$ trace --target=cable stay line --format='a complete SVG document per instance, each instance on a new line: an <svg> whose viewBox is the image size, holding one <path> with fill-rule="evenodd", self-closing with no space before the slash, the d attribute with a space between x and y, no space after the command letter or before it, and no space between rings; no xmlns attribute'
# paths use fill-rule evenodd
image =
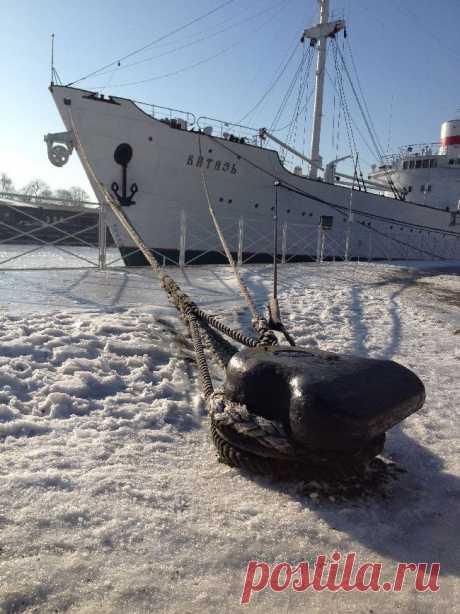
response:
<svg viewBox="0 0 460 614"><path fill-rule="evenodd" d="M217 36L234 28L244 23L247 23L255 19L261 15L280 8L283 5L291 0L282 0L278 2L251 15L228 25L227 26L216 31L212 32L176 47L165 51L159 54L142 59L125 65L119 66L113 69L98 73L99 76L110 74L138 66L146 63L166 56L186 48L193 46ZM229 23L226 19L223 23Z"/></svg>
<svg viewBox="0 0 460 614"><path fill-rule="evenodd" d="M276 113L271 125L270 130L274 129L279 121L291 96L297 81L302 72L305 65L307 56L303 54L299 64L289 84L286 92Z"/></svg>
<svg viewBox="0 0 460 614"><path fill-rule="evenodd" d="M139 85L150 82L177 75L200 66L219 57L243 43L253 40L248 38L247 34L230 45L213 54L193 63L182 67L176 70L135 81L112 84L110 88L132 86ZM276 16L276 14L271 16L266 20L258 25L258 30L272 21ZM103 90L106 86L94 85L93 84L92 89Z"/></svg>
<svg viewBox="0 0 460 614"><path fill-rule="evenodd" d="M264 101L267 97L273 90L276 86L294 57L298 49L298 37L296 34L296 41L294 47L288 57L286 61L283 66L283 60L279 65L276 70L274 79L273 79L265 92L258 101L237 123L240 123L246 120Z"/></svg>
<svg viewBox="0 0 460 614"><path fill-rule="evenodd" d="M76 80L67 84L67 86L71 86L98 74L103 71L145 50L177 33L206 18L234 2L236 0L226 0L213 9L174 29L139 48L123 56Z"/></svg>
<svg viewBox="0 0 460 614"><path fill-rule="evenodd" d="M382 146L370 112L364 92L362 87L361 82L357 68L352 51L351 44L348 37L346 41L347 48L349 53L353 69L356 77L356 81L360 92L364 107L367 113L368 119L377 141L379 143L381 151L384 151Z"/></svg>
<svg viewBox="0 0 460 614"><path fill-rule="evenodd" d="M302 100L305 98L308 87L308 81L313 59L312 47L307 47L307 65L299 84L299 90L292 121L289 130L286 141L289 145L294 145L297 139L297 134L298 122L301 111L306 110L306 105L302 106Z"/></svg>
<svg viewBox="0 0 460 614"><path fill-rule="evenodd" d="M367 129L377 154L377 160L382 161L384 157L384 152L370 115L361 87L362 103L359 96L340 48L336 44L336 48L346 75ZM392 191L395 198L401 199L401 186L396 186L389 172L385 172L385 174L389 187ZM360 83L356 68L355 69L359 88L360 87Z"/></svg>
<svg viewBox="0 0 460 614"><path fill-rule="evenodd" d="M380 143L377 135L375 131L371 125L372 120L369 120L362 102L357 91L352 79L343 55L339 47L337 45L337 51L352 91L354 95L365 124L375 148L379 155L379 159L383 157L383 149Z"/></svg>

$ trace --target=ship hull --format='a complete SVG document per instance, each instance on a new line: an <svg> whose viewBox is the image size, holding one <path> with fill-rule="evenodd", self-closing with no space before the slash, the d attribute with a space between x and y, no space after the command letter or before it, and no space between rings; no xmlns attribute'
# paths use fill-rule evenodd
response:
<svg viewBox="0 0 460 614"><path fill-rule="evenodd" d="M133 204L126 206L125 212L147 246L165 263L217 263L226 261L210 217L205 192L205 183L218 219L231 251L242 260L254 262L271 260L273 251L273 224L274 180L282 182L278 190L279 251L288 260L341 259L460 259L459 222L451 212L333 185L292 174L281 163L276 151L212 136L195 131L177 129L150 116L130 100L119 98L102 98L84 90L53 85L52 93L67 130L74 130L97 180L89 172L89 179L98 197L104 202L98 182L121 196L124 170L115 157L118 146L129 144L133 155L126 165L126 198L132 197ZM109 212L108 221L113 237L128 265L142 265L146 263L120 224ZM323 216L332 217L332 227L323 233L320 229ZM132 194L133 183L139 190Z"/></svg>

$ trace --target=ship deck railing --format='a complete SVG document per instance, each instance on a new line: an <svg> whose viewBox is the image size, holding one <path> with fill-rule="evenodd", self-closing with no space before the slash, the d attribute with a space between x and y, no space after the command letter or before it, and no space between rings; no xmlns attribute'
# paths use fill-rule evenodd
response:
<svg viewBox="0 0 460 614"><path fill-rule="evenodd" d="M230 122L206 116L200 116L197 121L197 125L198 129L206 133L212 127L212 135L221 138L231 141L235 141L263 147L263 141L259 135L259 129L248 126Z"/></svg>
<svg viewBox="0 0 460 614"><path fill-rule="evenodd" d="M169 123L173 120L180 120L185 121L188 128L195 127L197 122L196 116L191 112L169 107L166 107L152 103L148 103L139 101L133 101L139 108L155 119L161 120L165 120Z"/></svg>

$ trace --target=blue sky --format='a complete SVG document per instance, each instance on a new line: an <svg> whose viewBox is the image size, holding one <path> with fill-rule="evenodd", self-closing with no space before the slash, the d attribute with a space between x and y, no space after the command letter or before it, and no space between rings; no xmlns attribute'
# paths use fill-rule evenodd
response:
<svg viewBox="0 0 460 614"><path fill-rule="evenodd" d="M43 137L44 133L62 130L60 119L48 91L49 79L50 33L56 34L56 67L64 83L74 80L144 45L221 4L223 0L171 0L167 2L140 0L17 0L3 5L0 72L2 84L0 170L10 173L18 188L34 177L43 178L54 188L88 184L76 156L61 170L48 163ZM281 63L286 60L304 28L314 22L318 12L316 0L234 0L207 18L124 61L115 71L83 81L81 87L107 87L104 92L191 111L197 114L237 121L247 113L267 89ZM458 68L458 27L460 23L460 0L330 0L334 16L347 19L348 38L368 107L384 150L408 143L438 141L441 121L460 115L460 98ZM343 122L340 134L332 136L331 125L337 126L338 102L328 77L325 109L322 154L326 160L349 153ZM271 124L301 57L300 43L291 62L269 95L247 122L256 127ZM364 135L365 129L348 87L347 96L352 114ZM296 88L279 125L290 122L297 93ZM374 161L356 131L356 137L364 165ZM309 134L299 126L296 146L309 142ZM193 68L186 67L215 55L213 59ZM129 69L126 64L152 58ZM185 68L178 74L163 78L155 78ZM334 67L330 63L330 79L334 80ZM120 85L145 80L143 84Z"/></svg>

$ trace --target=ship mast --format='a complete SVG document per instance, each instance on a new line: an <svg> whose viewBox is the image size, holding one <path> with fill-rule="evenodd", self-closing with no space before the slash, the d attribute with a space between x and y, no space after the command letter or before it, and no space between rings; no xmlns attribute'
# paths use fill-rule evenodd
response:
<svg viewBox="0 0 460 614"><path fill-rule="evenodd" d="M318 0L320 5L320 22L314 27L305 29L302 38L302 43L306 39L310 39L310 46L316 46L318 54L317 59L315 87L315 93L314 114L310 158L313 163L310 167L309 177L312 179L317 179L318 170L322 165L322 160L320 154L320 143L324 86L325 69L326 61L327 38L334 37L336 33L345 28L345 21L339 20L329 22L329 0Z"/></svg>

